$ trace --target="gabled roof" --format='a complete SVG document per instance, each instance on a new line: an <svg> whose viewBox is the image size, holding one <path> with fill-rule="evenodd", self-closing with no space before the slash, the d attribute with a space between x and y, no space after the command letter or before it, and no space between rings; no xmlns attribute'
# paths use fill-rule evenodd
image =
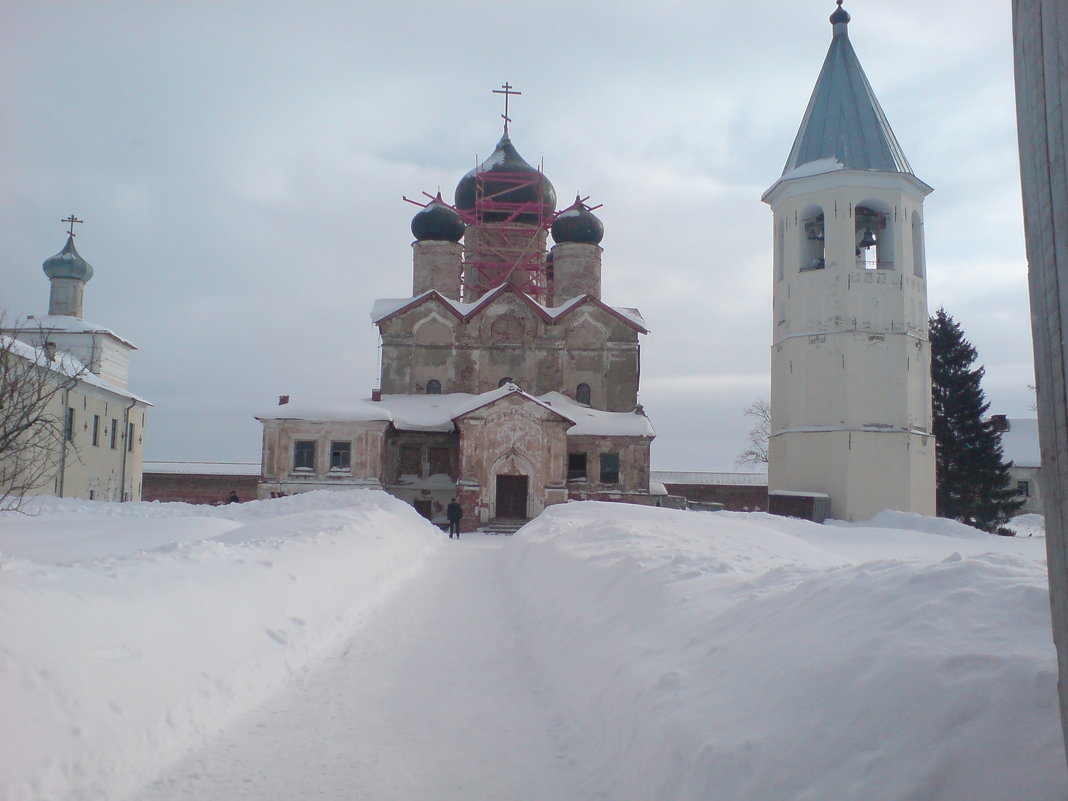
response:
<svg viewBox="0 0 1068 801"><path fill-rule="evenodd" d="M519 298L545 322L555 322L565 317L577 308L587 304L594 305L640 333L650 333L637 309L612 307L591 295L578 296L557 307L542 306L530 296L510 284L501 284L472 303L462 303L446 297L436 290L429 290L412 298L376 299L372 309L371 316L373 324L380 325L392 318L428 302L436 302L463 322L468 322L489 306L495 300L505 294L512 294Z"/></svg>
<svg viewBox="0 0 1068 801"><path fill-rule="evenodd" d="M523 391L516 384L506 384L497 389L472 397L470 401L461 404L454 410L453 421L457 420L473 412L494 404L507 397L516 396L527 402L542 408L569 424L574 425L575 421L550 405Z"/></svg>
<svg viewBox="0 0 1068 801"><path fill-rule="evenodd" d="M781 178L797 177L840 169L871 170L914 174L865 75L848 37L848 13L837 16L837 21L832 20L834 30L831 44Z"/></svg>
<svg viewBox="0 0 1068 801"><path fill-rule="evenodd" d="M567 435L655 437L655 432L648 418L639 412L610 412L590 408L556 392L550 392L538 397L532 396L513 385L506 385L478 395L459 393L436 395L383 395L380 400L332 397L325 403L297 400L282 406L276 406L256 416L257 420L302 420L312 422L365 422L386 421L392 423L396 429L408 431L443 432L454 431L457 418L513 394L519 394L573 424L567 431Z"/></svg>

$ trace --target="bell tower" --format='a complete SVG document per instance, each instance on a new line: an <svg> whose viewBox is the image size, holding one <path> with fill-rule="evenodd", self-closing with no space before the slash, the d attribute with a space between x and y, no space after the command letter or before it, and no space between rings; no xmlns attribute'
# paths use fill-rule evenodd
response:
<svg viewBox="0 0 1068 801"><path fill-rule="evenodd" d="M831 517L846 520L863 520L884 509L935 514L935 442L931 432L930 359L923 230L923 201L932 189L914 175L859 63L848 36L849 15L837 0L831 44L783 173L762 198L772 208L774 221L773 328L769 454L769 491L829 494Z"/></svg>

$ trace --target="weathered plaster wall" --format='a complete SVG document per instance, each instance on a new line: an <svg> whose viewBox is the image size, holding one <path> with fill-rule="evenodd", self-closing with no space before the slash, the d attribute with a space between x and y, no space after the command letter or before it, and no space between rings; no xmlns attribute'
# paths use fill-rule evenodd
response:
<svg viewBox="0 0 1068 801"><path fill-rule="evenodd" d="M528 477L528 493L527 516L534 517L548 504L565 500L567 442L565 432L570 423L541 406L516 396L507 396L494 403L464 415L457 420L460 433L460 479L468 497L473 499L477 488L478 499L469 516L485 521L497 516L496 479L497 475L524 475Z"/></svg>
<svg viewBox="0 0 1068 801"><path fill-rule="evenodd" d="M382 364L381 387L384 394L423 394L430 379L439 380L443 393L460 392L479 394L496 388L507 377L533 395L556 390L573 397L580 382L591 386L591 407L612 411L630 411L636 406L639 374L639 344L636 330L601 308L585 305L555 320L548 320L516 295L506 292L469 321L461 320L437 301L430 301L382 322Z"/></svg>
<svg viewBox="0 0 1068 801"><path fill-rule="evenodd" d="M315 489L363 486L379 487L382 479L385 434L389 423L385 421L356 422L352 421L311 421L291 420L264 420L262 479L259 494L261 498L269 497L272 492L291 494ZM350 470L330 470L330 449L332 441L351 441ZM298 439L315 441L315 462L312 468L294 468L295 443Z"/></svg>
<svg viewBox="0 0 1068 801"><path fill-rule="evenodd" d="M586 454L587 478L583 480L569 479L567 483L569 495L576 498L586 498L598 493L635 492L648 493L651 438L611 436L583 436L567 436L568 454ZM619 481L612 483L605 483L600 480L601 453L617 454L619 458Z"/></svg>

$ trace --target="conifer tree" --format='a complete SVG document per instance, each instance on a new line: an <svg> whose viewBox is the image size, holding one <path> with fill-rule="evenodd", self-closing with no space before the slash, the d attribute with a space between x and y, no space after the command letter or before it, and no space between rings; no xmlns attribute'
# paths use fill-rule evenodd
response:
<svg viewBox="0 0 1068 801"><path fill-rule="evenodd" d="M933 432L936 438L936 506L938 515L955 519L989 532L1011 534L1003 525L1024 503L1011 487L1010 463L1004 463L1000 432L991 421L983 419L989 408L981 383L986 369L981 366L973 368L978 352L965 337L962 328L942 307L929 320L931 355L933 417Z"/></svg>

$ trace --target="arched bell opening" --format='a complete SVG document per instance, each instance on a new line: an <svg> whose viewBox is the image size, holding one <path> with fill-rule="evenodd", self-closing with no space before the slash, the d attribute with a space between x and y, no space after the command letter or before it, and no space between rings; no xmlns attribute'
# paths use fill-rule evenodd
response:
<svg viewBox="0 0 1068 801"><path fill-rule="evenodd" d="M867 201L854 207L854 238L857 267L861 269L880 270L894 269L893 240L889 212L873 201Z"/></svg>
<svg viewBox="0 0 1068 801"><path fill-rule="evenodd" d="M799 267L800 271L823 269L826 263L825 258L825 220L823 210L818 206L809 206L802 214L802 223L800 227L800 262Z"/></svg>

